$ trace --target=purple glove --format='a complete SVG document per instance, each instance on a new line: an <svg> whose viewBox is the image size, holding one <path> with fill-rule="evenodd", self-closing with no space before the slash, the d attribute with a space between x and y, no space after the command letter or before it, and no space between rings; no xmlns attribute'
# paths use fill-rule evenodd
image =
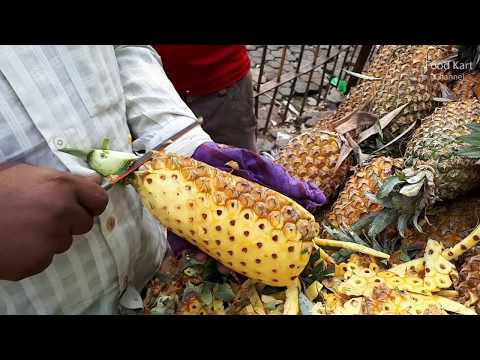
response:
<svg viewBox="0 0 480 360"><path fill-rule="evenodd" d="M209 142L201 145L197 148L192 157L196 160L203 162L217 168L262 185L278 192L294 200L307 209L307 210L312 211L324 205L327 201L323 192L315 184L308 182L304 182L291 177L283 167L268 160L255 153L248 150ZM167 238L173 251L176 255L186 249L197 249L186 241L169 232ZM239 170L233 169L225 164L230 161L235 161L239 166Z"/></svg>

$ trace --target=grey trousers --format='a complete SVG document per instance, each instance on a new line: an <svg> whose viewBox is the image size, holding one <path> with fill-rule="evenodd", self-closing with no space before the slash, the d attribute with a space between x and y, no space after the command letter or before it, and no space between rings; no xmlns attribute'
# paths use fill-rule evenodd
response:
<svg viewBox="0 0 480 360"><path fill-rule="evenodd" d="M203 117L203 128L211 137L215 142L248 149L252 151L256 152L257 120L254 114L253 95L252 80L250 72L248 75L230 87L205 96L185 96L183 99L197 117Z"/></svg>

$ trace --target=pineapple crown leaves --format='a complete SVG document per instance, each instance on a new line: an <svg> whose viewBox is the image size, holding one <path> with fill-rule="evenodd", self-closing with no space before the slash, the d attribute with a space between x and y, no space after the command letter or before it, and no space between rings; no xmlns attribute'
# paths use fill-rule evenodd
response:
<svg viewBox="0 0 480 360"><path fill-rule="evenodd" d="M336 240L355 243L361 245L371 248L378 251L390 254L392 253L391 245L388 241L383 243L378 242L375 236L371 236L370 233L360 232L362 230L359 226L355 227L358 223L354 224L351 228L343 227L340 229L334 229L323 223L323 225L327 233L331 236ZM332 254L332 257L337 263L339 258L349 257L352 253L350 250L344 251L347 249L342 249ZM373 216L371 218L375 218L372 222L377 218ZM358 229L357 231L353 230L354 228ZM380 222L382 220L377 220L375 221ZM373 226L380 226L375 224ZM371 226L372 223L368 224Z"/></svg>
<svg viewBox="0 0 480 360"><path fill-rule="evenodd" d="M474 159L480 159L480 124L471 123L466 126L471 130L470 135L466 135L460 138L461 142L466 145L462 148L457 150L458 155L462 157Z"/></svg>
<svg viewBox="0 0 480 360"><path fill-rule="evenodd" d="M410 224L418 231L422 231L419 220L426 207L429 194L424 187L431 187L433 180L433 176L430 168L424 167L416 171L410 168L389 177L379 184L379 190L377 194L365 193L365 196L372 202L382 206L382 210L377 212L368 214L358 220L352 227L355 232L366 231L369 238L374 239L390 225L396 223L398 231L401 237L405 237L405 231Z"/></svg>

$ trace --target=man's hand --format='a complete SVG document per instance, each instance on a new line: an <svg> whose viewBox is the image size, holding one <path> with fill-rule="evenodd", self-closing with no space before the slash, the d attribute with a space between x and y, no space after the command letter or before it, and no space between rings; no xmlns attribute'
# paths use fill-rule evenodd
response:
<svg viewBox="0 0 480 360"><path fill-rule="evenodd" d="M68 173L22 164L10 166L0 165L0 279L16 281L37 274L49 266L55 254L59 254L68 250L72 243L72 236L88 232L93 227L93 218L104 211L108 202L107 193L98 184L98 179L76 176Z"/></svg>

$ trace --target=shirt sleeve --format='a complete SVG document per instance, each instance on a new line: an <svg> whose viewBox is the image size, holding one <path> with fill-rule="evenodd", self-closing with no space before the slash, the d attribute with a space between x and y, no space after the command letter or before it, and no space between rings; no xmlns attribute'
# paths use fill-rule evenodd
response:
<svg viewBox="0 0 480 360"><path fill-rule="evenodd" d="M120 75L126 101L127 120L134 138L133 151L149 150L194 122L196 117L179 96L163 69L160 57L151 46L121 45L114 47L119 67ZM166 148L166 151L188 156L191 156L197 147L206 142L212 141L211 137L199 126L194 128Z"/></svg>

